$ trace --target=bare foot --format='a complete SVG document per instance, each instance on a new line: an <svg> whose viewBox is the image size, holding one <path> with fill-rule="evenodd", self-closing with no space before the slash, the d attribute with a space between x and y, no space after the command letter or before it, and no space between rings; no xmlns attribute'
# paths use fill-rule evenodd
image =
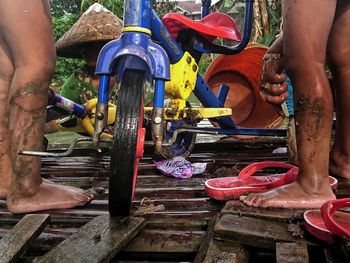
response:
<svg viewBox="0 0 350 263"><path fill-rule="evenodd" d="M12 176L12 166L7 162L5 158L2 158L0 157L0 199L6 199L8 193L10 188ZM0 153L0 155L1 157L2 153Z"/></svg>
<svg viewBox="0 0 350 263"><path fill-rule="evenodd" d="M82 206L91 201L94 196L89 192L78 188L56 184L45 179L41 184L37 193L31 196L26 196L18 194L16 195L9 193L7 200L7 207L10 212L15 213L25 213L53 209L63 209L72 208L78 206Z"/></svg>
<svg viewBox="0 0 350 263"><path fill-rule="evenodd" d="M329 165L329 170L330 174L347 179L350 179L350 157L346 157L345 155L339 154L334 151L332 151L330 156Z"/></svg>
<svg viewBox="0 0 350 263"><path fill-rule="evenodd" d="M3 182L0 183L0 199L6 199L7 197L8 192L10 187L10 184ZM1 181L1 178L0 180Z"/></svg>
<svg viewBox="0 0 350 263"><path fill-rule="evenodd" d="M336 199L334 194L329 187L324 189L318 194L312 194L307 192L303 190L302 186L297 182L293 182L293 183L272 189L267 192L251 194L247 196L241 196L240 201L249 206L259 207L266 208L270 207L279 208L320 208L322 204L326 201Z"/></svg>
<svg viewBox="0 0 350 263"><path fill-rule="evenodd" d="M11 183L10 181L8 182L0 177L0 199L6 200L10 187ZM43 182L48 183L54 184L55 183L47 179L43 178L42 177ZM70 187L73 188L75 187Z"/></svg>
<svg viewBox="0 0 350 263"><path fill-rule="evenodd" d="M0 176L0 199L6 199L10 188L11 180L7 180L10 179L2 176Z"/></svg>

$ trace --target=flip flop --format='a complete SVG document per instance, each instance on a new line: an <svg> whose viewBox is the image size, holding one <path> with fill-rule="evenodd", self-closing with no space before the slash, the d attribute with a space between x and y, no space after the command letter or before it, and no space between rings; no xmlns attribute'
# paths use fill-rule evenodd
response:
<svg viewBox="0 0 350 263"><path fill-rule="evenodd" d="M291 183L295 180L299 170L299 168L293 165L281 162L256 162L258 163L253 163L242 169L238 176L234 177L225 177L209 179L205 183L205 191L208 196L218 200L223 200L236 199L243 194L257 192L263 192L275 187L285 185ZM285 173L263 176L252 176L258 171L265 168L275 168L288 168L289 170ZM337 186L337 181L334 177L329 177L331 186L333 188Z"/></svg>
<svg viewBox="0 0 350 263"><path fill-rule="evenodd" d="M344 199L333 200L327 201L322 205L320 210L309 210L304 213L304 225L308 232L309 232L318 238L329 243L334 243L338 237L339 238L350 239L350 213L338 211L341 208L350 208L350 198L342 198Z"/></svg>

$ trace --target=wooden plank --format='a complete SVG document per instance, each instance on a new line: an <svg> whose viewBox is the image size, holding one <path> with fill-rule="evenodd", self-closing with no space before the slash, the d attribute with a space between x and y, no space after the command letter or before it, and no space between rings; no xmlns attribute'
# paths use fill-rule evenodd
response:
<svg viewBox="0 0 350 263"><path fill-rule="evenodd" d="M133 217L127 218L112 218L108 215L102 215L92 220L84 226L75 234L74 234L48 253L38 259L37 262L63 263L70 262L75 263L82 262L86 263L93 262L109 262L113 257L117 253L142 229L145 223L144 218Z"/></svg>
<svg viewBox="0 0 350 263"><path fill-rule="evenodd" d="M143 253L151 252L154 253L193 253L197 252L205 235L205 231L193 231L189 230L183 231L178 230L150 229L143 229L134 239L130 241L126 247L122 249L124 252Z"/></svg>
<svg viewBox="0 0 350 263"><path fill-rule="evenodd" d="M49 223L50 217L48 214L28 214L23 217L0 241L0 262L16 262L24 252L32 241L37 238L48 223Z"/></svg>
<svg viewBox="0 0 350 263"><path fill-rule="evenodd" d="M211 240L205 259L201 262L206 263L214 263L218 262L223 263L248 263L249 261L249 254L247 250L242 246L241 245L217 240Z"/></svg>
<svg viewBox="0 0 350 263"><path fill-rule="evenodd" d="M193 261L193 263L199 263L203 262L204 259L209 246L210 242L213 238L214 234L214 227L217 222L219 219L219 215L215 215L211 220L208 225L207 231L205 236Z"/></svg>
<svg viewBox="0 0 350 263"><path fill-rule="evenodd" d="M309 261L309 257L308 253L307 244L303 243L277 243L276 246L276 263L308 263Z"/></svg>
<svg viewBox="0 0 350 263"><path fill-rule="evenodd" d="M226 202L225 206L221 212L222 214L226 214L239 215L265 219L281 221L289 221L293 219L302 219L305 209L294 209L272 208L266 209L253 207L245 205L238 200L234 200Z"/></svg>
<svg viewBox="0 0 350 263"><path fill-rule="evenodd" d="M303 239L301 235L297 236L290 232L292 228L294 233L298 229L301 231L298 225L284 223L282 222L266 220L227 214L221 217L215 227L215 231L214 238L221 240L229 241L256 247L275 249L276 242L308 242L308 244L315 244Z"/></svg>

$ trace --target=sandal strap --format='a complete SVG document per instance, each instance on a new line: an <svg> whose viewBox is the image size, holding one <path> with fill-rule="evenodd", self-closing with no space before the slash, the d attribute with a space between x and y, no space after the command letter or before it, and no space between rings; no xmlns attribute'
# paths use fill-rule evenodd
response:
<svg viewBox="0 0 350 263"><path fill-rule="evenodd" d="M348 207L350 207L350 198L344 198L342 199L326 201L321 207L321 214L328 230L334 234L343 237L350 238L350 230L347 229L341 226L334 218L334 216L335 212L341 208Z"/></svg>
<svg viewBox="0 0 350 263"><path fill-rule="evenodd" d="M287 163L281 162L268 161L266 162L256 162L249 165L242 169L238 176L239 179L243 181L245 180L254 174L258 171L265 168L279 167L282 168L287 168L291 169L289 170L285 173L279 174L279 179L272 181L269 183L264 182L263 185L268 188L270 188L290 183L294 181L299 171L298 167ZM250 184L248 185L255 186L259 186L259 184Z"/></svg>

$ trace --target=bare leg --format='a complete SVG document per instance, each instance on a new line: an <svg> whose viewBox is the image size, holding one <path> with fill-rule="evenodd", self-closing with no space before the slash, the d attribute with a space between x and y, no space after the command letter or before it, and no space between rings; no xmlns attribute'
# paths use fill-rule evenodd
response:
<svg viewBox="0 0 350 263"><path fill-rule="evenodd" d="M350 138L349 134L350 126L350 57L350 5L349 1L344 0L342 1L338 1L338 5L336 13L336 17L332 28L328 44L328 55L331 65L333 76L336 82L336 112L337 116L336 135L335 142L332 149L330 157L330 173L345 178L350 179Z"/></svg>
<svg viewBox="0 0 350 263"><path fill-rule="evenodd" d="M332 24L337 2L336 0L323 1L315 0L284 0L284 32L283 49L286 69L288 74L291 78L295 92L296 117L297 129L297 144L299 159L300 172L296 182L261 194L254 194L240 198L244 203L251 206L264 207L307 208L320 207L324 202L335 198L328 181L328 167L333 106L332 96L325 70L326 47L328 37Z"/></svg>
<svg viewBox="0 0 350 263"><path fill-rule="evenodd" d="M1 0L0 5L0 24L3 36L11 52L12 63L15 69L8 98L9 108L9 130L12 162L7 165L12 166L13 174L11 186L7 198L7 207L11 212L20 213L59 208L68 208L84 204L92 199L92 195L80 189L44 182L40 177L41 161L39 157L27 157L17 155L18 151L24 149L41 150L44 126L49 81L54 67L55 55L53 44L49 5L47 0L34 0L30 1L22 0L15 1L9 0Z"/></svg>
<svg viewBox="0 0 350 263"><path fill-rule="evenodd" d="M11 182L12 176L12 169L11 162L10 147L8 129L8 95L12 79L14 73L14 69L11 61L10 54L9 50L3 38L0 35L0 123L2 124L0 127L0 198L5 199L9 190Z"/></svg>

